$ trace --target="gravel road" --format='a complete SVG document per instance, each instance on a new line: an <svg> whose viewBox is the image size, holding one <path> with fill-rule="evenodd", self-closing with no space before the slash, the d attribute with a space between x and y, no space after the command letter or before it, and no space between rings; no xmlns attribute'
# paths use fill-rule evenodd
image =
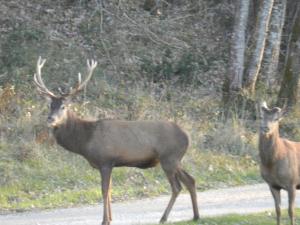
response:
<svg viewBox="0 0 300 225"><path fill-rule="evenodd" d="M198 199L200 210L200 216L204 217L234 213L244 214L249 213L266 211L274 208L272 197L266 184L257 184L238 187L204 191L198 193ZM5 215L0 215L0 224L3 225L100 225L102 217L102 204L99 205L74 208L61 209L33 212L20 213ZM166 206L170 196L164 196L160 197L118 203L116 202L112 204L113 220L112 225L121 225L154 224L158 222ZM180 194L169 217L169 221L177 221L192 219L192 210L189 194ZM285 191L282 191L282 207L287 208L287 195ZM299 205L299 197L296 204Z"/></svg>

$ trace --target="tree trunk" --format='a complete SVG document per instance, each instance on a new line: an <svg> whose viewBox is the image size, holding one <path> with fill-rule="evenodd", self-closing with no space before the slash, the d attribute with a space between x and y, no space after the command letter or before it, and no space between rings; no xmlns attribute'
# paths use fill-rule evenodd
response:
<svg viewBox="0 0 300 225"><path fill-rule="evenodd" d="M232 111L236 111L237 106L239 105L240 93L239 93L242 88L243 75L244 71L244 61L246 45L246 31L248 20L249 8L250 0L238 0L235 9L235 20L233 28L231 47L230 54L230 63L229 68L227 72L227 75L223 84L223 107L225 111L225 117L227 118Z"/></svg>
<svg viewBox="0 0 300 225"><path fill-rule="evenodd" d="M264 0L260 9L258 17L255 35L257 36L254 52L253 52L249 66L249 68L246 79L245 86L250 92L250 93L254 93L255 91L255 87L259 71L260 71L261 64L263 56L268 29L270 17L272 10L274 2L274 0Z"/></svg>
<svg viewBox="0 0 300 225"><path fill-rule="evenodd" d="M281 45L278 69L279 70L279 74L284 74L285 69L287 64L289 53L292 34L292 33L296 20L296 15L298 10L298 6L299 2L292 0L287 0L287 6L285 23L283 29L283 34L282 36ZM283 76L277 78L281 79Z"/></svg>
<svg viewBox="0 0 300 225"><path fill-rule="evenodd" d="M266 45L264 53L262 65L260 73L262 78L265 82L267 88L270 89L275 82L277 76L276 76L278 64L280 48L282 32L285 19L286 6L287 0L275 0L270 20L270 23L268 37L266 41Z"/></svg>
<svg viewBox="0 0 300 225"><path fill-rule="evenodd" d="M230 82L229 86L230 90L240 90L242 87L243 76L244 70L244 60L246 44L245 38L246 34L246 30L248 19L249 10L249 6L250 0L239 0L235 16L236 15L233 33L231 49L230 55L231 53L230 60L231 60L229 70L229 82Z"/></svg>
<svg viewBox="0 0 300 225"><path fill-rule="evenodd" d="M277 101L279 106L284 104L282 103L287 101L289 107L293 107L297 103L298 87L300 68L300 3L297 4L297 9L295 12L293 20L294 24L291 35L288 54L283 77Z"/></svg>

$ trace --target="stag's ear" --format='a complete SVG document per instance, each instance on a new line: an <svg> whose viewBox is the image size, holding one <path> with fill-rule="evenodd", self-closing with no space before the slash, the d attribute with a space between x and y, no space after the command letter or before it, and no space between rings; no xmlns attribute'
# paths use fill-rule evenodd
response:
<svg viewBox="0 0 300 225"><path fill-rule="evenodd" d="M72 100L72 96L65 96L67 97L63 97L63 102L65 106L69 106L71 104Z"/></svg>
<svg viewBox="0 0 300 225"><path fill-rule="evenodd" d="M46 100L49 105L52 101L52 98L50 96L46 95L44 95L44 97Z"/></svg>
<svg viewBox="0 0 300 225"><path fill-rule="evenodd" d="M41 96L44 100L45 98L46 103L49 104L52 102L52 97L49 95L39 92L40 95L38 96Z"/></svg>

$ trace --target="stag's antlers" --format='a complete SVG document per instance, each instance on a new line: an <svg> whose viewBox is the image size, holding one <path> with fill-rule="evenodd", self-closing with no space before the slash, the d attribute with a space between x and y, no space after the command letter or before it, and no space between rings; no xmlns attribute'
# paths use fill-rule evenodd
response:
<svg viewBox="0 0 300 225"><path fill-rule="evenodd" d="M36 72L34 75L34 81L38 88L38 91L43 94L45 94L51 97L56 97L52 92L48 90L48 89L44 83L41 77L41 70L44 65L46 61L46 59L42 59L41 56L38 58Z"/></svg>
<svg viewBox="0 0 300 225"><path fill-rule="evenodd" d="M91 78L94 70L96 68L97 64L97 62L93 60L91 60L91 63L88 59L87 62L87 74L86 78L82 83L81 79L81 75L79 72L78 77L78 82L77 86L73 89L74 88L70 88L70 92L66 94L60 94L64 96L62 97L73 96L83 89ZM39 92L43 94L47 95L51 97L57 98L57 96L47 88L43 81L41 77L41 70L44 65L46 61L46 59L42 59L40 56L37 62L36 74L35 72L34 76L34 81L37 87Z"/></svg>
<svg viewBox="0 0 300 225"><path fill-rule="evenodd" d="M87 71L87 75L86 79L82 82L81 81L81 73L78 74L78 83L76 88L70 90L69 94L68 95L72 96L76 94L84 88L84 87L90 79L92 76L93 72L97 65L97 62L93 60L91 60L91 63L88 59L87 61L87 66L88 70Z"/></svg>

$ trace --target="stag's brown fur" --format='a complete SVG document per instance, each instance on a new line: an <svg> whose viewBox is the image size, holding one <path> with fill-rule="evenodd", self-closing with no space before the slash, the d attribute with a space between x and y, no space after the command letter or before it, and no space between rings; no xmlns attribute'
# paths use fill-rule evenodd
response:
<svg viewBox="0 0 300 225"><path fill-rule="evenodd" d="M102 225L106 225L110 224L111 218L110 196L111 182L111 175L113 167L129 166L130 167L148 168L153 167L160 163L167 177L172 189L172 195L167 207L160 221L165 223L178 194L181 189L181 182L185 185L190 193L193 207L194 219L199 219L195 181L181 166L181 160L188 148L188 139L187 135L180 127L173 123L164 121L133 121L103 120L91 121L78 118L77 116L68 109L70 98L81 90L91 77L93 71L97 64L95 61L88 62L88 77L83 83L79 82L77 89L71 89L70 95L57 96L47 89L41 77L41 69L46 61L39 58L37 65L37 72L34 78L35 83L42 94L47 95L51 102L50 107L50 112L48 116L48 124L53 128L53 132L58 144L70 151L81 155L88 160L91 165L99 170L102 178L101 183L104 209Z"/></svg>
<svg viewBox="0 0 300 225"><path fill-rule="evenodd" d="M300 143L291 141L280 137L279 132L279 122L283 115L284 111L277 107L272 109L267 108L266 104L261 105L261 122L259 138L259 153L261 161L261 174L264 180L268 183L275 202L275 206L277 217L277 224L279 225L281 216L280 207L280 190L283 189L288 192L289 204L289 214L292 225L294 224L294 206L296 191L300 186Z"/></svg>
<svg viewBox="0 0 300 225"><path fill-rule="evenodd" d="M53 132L58 144L68 150L79 154L83 156L93 165L99 168L103 165L108 164L114 167L125 166L129 166L143 168L149 168L155 166L161 161L169 161L178 163L186 152L188 145L188 138L185 132L180 129L176 124L164 121L133 121L105 120L91 121L80 119L73 113L68 111L68 116L66 121L60 125L53 128Z"/></svg>

